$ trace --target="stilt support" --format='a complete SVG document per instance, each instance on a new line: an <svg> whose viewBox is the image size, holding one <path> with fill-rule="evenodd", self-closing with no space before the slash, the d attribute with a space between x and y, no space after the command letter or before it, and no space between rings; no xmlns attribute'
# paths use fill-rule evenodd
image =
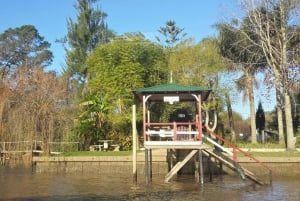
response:
<svg viewBox="0 0 300 201"><path fill-rule="evenodd" d="M149 165L150 169L149 172L150 170L149 176L150 174L150 183L152 180L152 149L149 149L150 160L150 164Z"/></svg>
<svg viewBox="0 0 300 201"><path fill-rule="evenodd" d="M150 184L150 171L149 162L149 158L148 151L150 150L146 149L145 150L145 181L147 185Z"/></svg>
<svg viewBox="0 0 300 201"><path fill-rule="evenodd" d="M204 184L204 180L203 169L203 161L202 152L203 151L199 150L199 162L200 176L200 183L203 184Z"/></svg>

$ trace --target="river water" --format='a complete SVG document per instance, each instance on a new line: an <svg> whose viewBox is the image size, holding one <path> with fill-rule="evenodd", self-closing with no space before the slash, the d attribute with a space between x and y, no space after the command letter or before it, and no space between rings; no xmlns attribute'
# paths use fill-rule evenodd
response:
<svg viewBox="0 0 300 201"><path fill-rule="evenodd" d="M213 176L213 181L209 181L206 177L204 185L195 182L193 176L181 176L169 183L164 183L164 175L154 175L150 185L145 185L145 181L143 176L139 174L137 185L134 185L131 175L114 175L72 174L31 173L29 169L8 169L0 168L0 201L95 201L99 200L110 201L116 200L117 201L170 201L193 201L197 200L202 201L259 201L300 201L300 176L285 178L274 178L271 186L261 186L253 184L251 181L243 181L236 175Z"/></svg>

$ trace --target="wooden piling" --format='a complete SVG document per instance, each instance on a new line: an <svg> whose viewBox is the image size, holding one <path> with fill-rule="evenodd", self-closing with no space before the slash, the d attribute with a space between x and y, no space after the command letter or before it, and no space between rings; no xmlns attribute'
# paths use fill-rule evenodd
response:
<svg viewBox="0 0 300 201"><path fill-rule="evenodd" d="M199 152L199 162L200 176L200 183L203 184L204 184L204 180L203 167L203 162L202 151L201 150L197 151Z"/></svg>
<svg viewBox="0 0 300 201"><path fill-rule="evenodd" d="M136 121L136 107L134 104L132 107L132 132L133 138L132 136L133 144L133 149L132 147L133 153L132 151L133 157L133 173L132 171L133 181L136 185L137 183L137 138Z"/></svg>

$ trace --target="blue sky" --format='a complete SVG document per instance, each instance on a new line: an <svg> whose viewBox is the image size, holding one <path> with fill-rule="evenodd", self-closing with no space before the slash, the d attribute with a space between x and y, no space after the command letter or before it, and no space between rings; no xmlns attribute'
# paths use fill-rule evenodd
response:
<svg viewBox="0 0 300 201"><path fill-rule="evenodd" d="M99 6L102 10L108 14L107 21L108 27L120 35L127 32L141 32L148 38L152 39L159 34L157 30L169 20L174 20L179 27L183 28L188 37L194 38L196 42L208 36L217 36L217 33L213 26L216 23L222 20L223 14L230 5L231 0L226 1L218 0L101 0ZM67 18L71 17L72 19L76 20L76 11L74 7L77 0L1 0L0 25L0 34L9 28L14 28L29 24L34 25L39 32L41 36L45 37L45 40L51 43L51 50L54 54L54 60L52 65L48 69L60 72L64 64L64 50L61 44L54 41L63 37L67 34ZM234 106L234 110L239 110L244 117L249 116L248 107L236 102ZM273 105L270 106L271 103L266 103L262 106L268 110L273 109Z"/></svg>
<svg viewBox="0 0 300 201"><path fill-rule="evenodd" d="M141 32L148 38L153 39L158 33L159 27L164 26L165 22L169 20L174 20L180 28L184 28L184 32L187 33L187 37L191 37L198 41L205 37L216 35L216 30L212 27L221 17L222 0L205 0L203 1L197 0L106 0L101 0L99 5L100 9L108 14L107 21L108 27L118 34L122 34L128 32ZM15 28L23 25L30 24L35 26L39 32L41 36L45 37L45 40L51 43L51 49L54 54L54 58L53 65L49 68L57 71L61 70L64 63L64 51L62 45L54 41L63 37L67 34L67 18L71 17L72 19L76 20L76 12L74 5L78 0L1 0L0 25L0 33L9 28Z"/></svg>

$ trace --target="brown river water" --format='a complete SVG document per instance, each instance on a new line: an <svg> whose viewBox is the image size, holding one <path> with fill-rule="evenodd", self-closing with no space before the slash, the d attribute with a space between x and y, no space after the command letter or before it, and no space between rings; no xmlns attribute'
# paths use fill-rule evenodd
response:
<svg viewBox="0 0 300 201"><path fill-rule="evenodd" d="M206 177L203 185L195 182L193 176L181 176L169 183L164 183L164 175L154 175L151 184L146 185L143 175L139 175L137 185L134 184L131 175L109 175L87 174L68 174L32 173L31 170L21 168L17 169L6 169L0 166L0 201L95 201L99 200L110 201L125 201L129 200L136 201L193 201L197 200L202 201L265 201L300 201L300 176L290 177L273 178L272 185L264 186L255 185L250 181L246 180L242 180L236 175L229 175L215 176L211 182Z"/></svg>

